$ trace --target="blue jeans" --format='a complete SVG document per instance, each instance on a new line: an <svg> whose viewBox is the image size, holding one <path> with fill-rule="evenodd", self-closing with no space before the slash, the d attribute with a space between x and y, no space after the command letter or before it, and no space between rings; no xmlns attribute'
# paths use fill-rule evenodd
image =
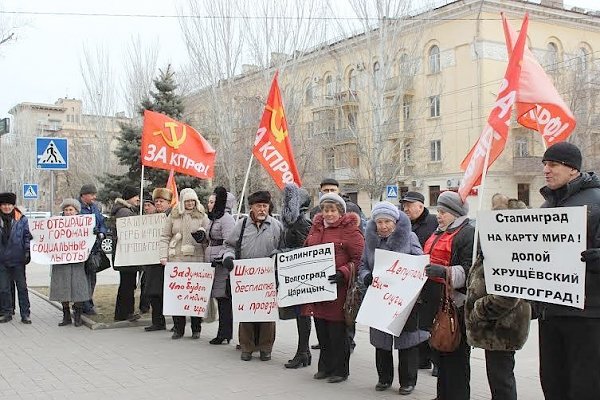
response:
<svg viewBox="0 0 600 400"><path fill-rule="evenodd" d="M8 316L12 315L13 307L12 302L13 296L11 292L11 287L15 282L17 290L19 306L21 318L28 317L30 314L30 304L28 294L25 271L25 265L19 266L8 267L4 265L0 265L0 314Z"/></svg>

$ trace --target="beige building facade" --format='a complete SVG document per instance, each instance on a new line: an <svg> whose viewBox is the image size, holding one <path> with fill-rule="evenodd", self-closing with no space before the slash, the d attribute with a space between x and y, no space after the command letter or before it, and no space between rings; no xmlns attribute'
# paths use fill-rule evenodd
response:
<svg viewBox="0 0 600 400"><path fill-rule="evenodd" d="M60 98L53 104L23 102L16 105L9 111L12 117L11 133L0 137L0 166L2 173L0 180L3 189L17 192L19 204L33 210L57 212L59 203L66 197L78 197L80 186L85 183L92 183L98 185L98 178L106 172L117 173L124 172L113 153L118 143L117 138L120 131L119 123L126 123L129 119L120 114L114 117L90 115L82 112L82 101L77 99ZM59 171L40 170L36 168L36 137L68 138L68 169ZM39 184L39 199L35 201L22 199L22 186L26 183ZM54 175L54 205L50 204L52 188L51 175Z"/></svg>
<svg viewBox="0 0 600 400"><path fill-rule="evenodd" d="M577 117L577 128L570 139L583 149L585 169L600 169L600 145L597 140L600 118L596 98L600 81L600 12L577 9L565 10L561 2L544 1L540 4L509 0L465 0L456 2L401 20L383 20L379 28L295 54L282 62L278 54L272 68L265 70L250 68L239 76L210 90L205 90L187 99L186 109L195 125L216 144L221 167L225 165L219 143L223 136L211 120L215 112L210 102L225 104L223 97L230 95L232 128L228 132L241 147L250 146L260 115L255 100L265 98L274 70L278 69L291 138L304 185L317 196L319 181L326 176L336 178L351 197L368 213L373 202L386 198L385 185L398 185L401 192L416 191L423 193L427 206L435 207L439 192L457 189L462 177L460 163L480 135L495 99L508 62L500 13L504 12L517 31L526 12L530 14L527 45L552 78L558 91ZM541 135L513 123L505 151L490 169L483 199L484 208L489 208L491 196L498 191L519 198L532 206L540 206L542 199L537 190L544 185L541 160L544 149ZM480 193L468 198L474 215ZM257 170L256 188L265 182L265 175ZM247 158L236 163L242 174Z"/></svg>

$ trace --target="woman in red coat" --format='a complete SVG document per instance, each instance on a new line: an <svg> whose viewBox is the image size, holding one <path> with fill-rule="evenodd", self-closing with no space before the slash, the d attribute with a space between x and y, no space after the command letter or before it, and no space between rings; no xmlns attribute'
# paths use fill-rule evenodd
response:
<svg viewBox="0 0 600 400"><path fill-rule="evenodd" d="M346 214L346 202L336 193L327 193L321 197L319 205L321 212L315 216L310 232L305 242L305 246L310 246L328 243L334 243L336 273L328 277L331 283L337 285L337 300L309 304L314 319L317 335L320 346L320 353L318 365L318 371L314 376L315 380L328 378L328 383L338 383L346 380L349 373L350 343L347 335L343 308L352 270L355 276L361 258L364 246L364 238L359 229L360 220L356 214L352 213Z"/></svg>

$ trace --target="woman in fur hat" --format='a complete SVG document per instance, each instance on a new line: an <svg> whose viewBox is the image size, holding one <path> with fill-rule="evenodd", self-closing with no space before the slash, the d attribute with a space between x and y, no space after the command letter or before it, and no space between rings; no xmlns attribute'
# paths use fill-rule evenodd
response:
<svg viewBox="0 0 600 400"><path fill-rule="evenodd" d="M208 230L208 246L205 252L205 261L210 263L215 269L215 275L211 293L211 297L217 299L219 318L217 336L208 343L215 345L221 344L226 341L228 344L232 338L233 326L233 321L231 291L229 272L222 264L222 258L224 250L224 239L230 235L235 225L235 222L232 216L227 210L228 196L229 194L224 187L218 186L210 196L207 204L209 221Z"/></svg>
<svg viewBox="0 0 600 400"><path fill-rule="evenodd" d="M204 251L206 240L206 229L209 223L204 208L199 201L196 192L190 188L181 189L179 197L179 203L173 208L166 221L161 238L160 249L160 261L163 265L169 262L177 261L184 262L204 262ZM173 316L174 328L172 339L180 339L184 333L186 322L186 316ZM191 317L192 339L199 339L202 319L198 317Z"/></svg>
<svg viewBox="0 0 600 400"><path fill-rule="evenodd" d="M82 325L81 315L83 310L83 302L90 299L89 288L85 271L85 262L68 264L53 264L51 268L51 276L49 298L51 300L61 302L63 314L63 319L57 326L62 326L71 325L72 321L69 303L73 302L73 315L74 325L78 327ZM69 216L78 215L81 210L81 206L78 200L69 198L63 200L60 206L63 216Z"/></svg>

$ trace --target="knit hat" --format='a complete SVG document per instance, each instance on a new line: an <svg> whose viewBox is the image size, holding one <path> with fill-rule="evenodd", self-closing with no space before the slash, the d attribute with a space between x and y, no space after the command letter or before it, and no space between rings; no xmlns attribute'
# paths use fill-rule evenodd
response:
<svg viewBox="0 0 600 400"><path fill-rule="evenodd" d="M7 192L3 193L0 193L0 204L8 204L15 205L16 203L16 194L11 192Z"/></svg>
<svg viewBox="0 0 600 400"><path fill-rule="evenodd" d="M453 215L457 217L464 216L468 214L468 203L463 203L458 193L451 191L445 191L438 196L437 204L438 208Z"/></svg>
<svg viewBox="0 0 600 400"><path fill-rule="evenodd" d="M402 197L401 201L404 202L411 202L411 203L415 202L419 202L424 204L425 200L423 195L421 193L417 192L406 192L406 194Z"/></svg>
<svg viewBox="0 0 600 400"><path fill-rule="evenodd" d="M128 200L133 198L134 197L139 195L139 192L137 188L127 185L129 186L125 186L122 192L122 197L124 200Z"/></svg>
<svg viewBox="0 0 600 400"><path fill-rule="evenodd" d="M83 184L80 190L80 195L91 194L96 194L97 192L97 188L92 184Z"/></svg>
<svg viewBox="0 0 600 400"><path fill-rule="evenodd" d="M396 222L399 218L400 213L397 207L391 203L386 201L384 201L376 204L373 208L371 213L371 217L373 221L375 221L380 218L386 218L392 220Z"/></svg>
<svg viewBox="0 0 600 400"><path fill-rule="evenodd" d="M266 191L257 191L248 196L248 201L249 205L252 205L258 203L270 204L271 202L271 196L270 192Z"/></svg>
<svg viewBox="0 0 600 400"><path fill-rule="evenodd" d="M342 214L346 212L346 203L343 198L339 195L335 193L325 193L327 194L323 194L319 200L319 206L322 207L324 203L333 203L339 205L342 210Z"/></svg>
<svg viewBox="0 0 600 400"><path fill-rule="evenodd" d="M169 202L173 199L173 194L171 190L166 188L155 188L152 193L152 198L154 201L159 198L165 200Z"/></svg>
<svg viewBox="0 0 600 400"><path fill-rule="evenodd" d="M579 171L581 170L582 156L578 147L568 142L559 142L547 148L543 156L542 161L551 161L558 162L569 167L575 168Z"/></svg>
<svg viewBox="0 0 600 400"><path fill-rule="evenodd" d="M332 178L326 178L322 180L320 184L320 187L322 187L325 185L333 185L339 187L339 182L336 180Z"/></svg>
<svg viewBox="0 0 600 400"><path fill-rule="evenodd" d="M197 193L191 188L185 188L180 191L179 197L179 201L178 205L180 213L183 214L185 210L184 202L188 200L194 200L196 205L196 209L204 214L204 208L200 202L198 198Z"/></svg>
<svg viewBox="0 0 600 400"><path fill-rule="evenodd" d="M65 198L60 205L60 210L63 211L66 207L70 206L74 207L77 211L79 214L81 211L81 205L79 201L75 199L71 198Z"/></svg>

